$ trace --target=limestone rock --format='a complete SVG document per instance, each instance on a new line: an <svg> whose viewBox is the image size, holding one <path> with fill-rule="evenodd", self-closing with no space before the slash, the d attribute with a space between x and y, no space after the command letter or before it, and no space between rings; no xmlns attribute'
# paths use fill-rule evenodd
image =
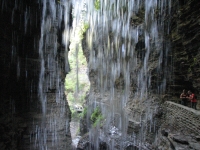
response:
<svg viewBox="0 0 200 150"><path fill-rule="evenodd" d="M195 150L199 150L200 148L200 143L189 143L189 147Z"/></svg>
<svg viewBox="0 0 200 150"><path fill-rule="evenodd" d="M175 135L174 137L173 135L173 140L179 143L183 144L187 144L188 145L189 144L188 140L185 136L181 135Z"/></svg>

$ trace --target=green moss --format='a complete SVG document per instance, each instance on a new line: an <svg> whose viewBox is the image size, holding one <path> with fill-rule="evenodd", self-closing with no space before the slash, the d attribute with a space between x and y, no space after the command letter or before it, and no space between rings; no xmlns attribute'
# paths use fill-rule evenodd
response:
<svg viewBox="0 0 200 150"><path fill-rule="evenodd" d="M93 112L90 118L93 123L93 126L96 127L98 125L102 126L102 124L101 124L103 120L103 116L101 112L99 107L96 107Z"/></svg>
<svg viewBox="0 0 200 150"><path fill-rule="evenodd" d="M103 117L101 114L94 123L93 126L94 127L96 127L98 125L102 126L103 124L102 125Z"/></svg>

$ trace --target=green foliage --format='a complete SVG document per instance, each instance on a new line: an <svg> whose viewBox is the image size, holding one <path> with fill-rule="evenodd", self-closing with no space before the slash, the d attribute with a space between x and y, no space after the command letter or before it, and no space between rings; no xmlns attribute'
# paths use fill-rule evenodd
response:
<svg viewBox="0 0 200 150"><path fill-rule="evenodd" d="M101 123L103 119L103 116L101 112L99 107L96 107L94 110L94 111L91 116L90 118L93 123L94 128L95 127L100 124L101 126L102 124Z"/></svg>
<svg viewBox="0 0 200 150"><path fill-rule="evenodd" d="M89 23L85 23L81 25L81 30L79 31L79 35L80 39L83 39L85 37L83 36L86 31L87 31L89 27Z"/></svg>
<svg viewBox="0 0 200 150"><path fill-rule="evenodd" d="M67 95L67 100L78 103L80 102L83 103L85 98L85 93L88 91L89 87L89 81L86 73L79 73L80 72L81 72L87 68L87 64L85 56L83 55L83 51L80 45L78 47L78 54L76 54L75 49L71 49L71 50L69 53L69 62L71 70L67 75L65 81L65 88ZM77 72L77 68L78 69L78 75ZM78 93L77 91L78 88Z"/></svg>
<svg viewBox="0 0 200 150"><path fill-rule="evenodd" d="M69 92L67 96L67 99L72 102L75 100L74 96L72 92Z"/></svg>
<svg viewBox="0 0 200 150"><path fill-rule="evenodd" d="M83 111L81 111L83 112L79 114L80 119L81 118L84 118L86 116L87 112L87 108L85 107Z"/></svg>
<svg viewBox="0 0 200 150"><path fill-rule="evenodd" d="M74 32L73 36L70 36L70 50L68 54L68 58L70 67L70 71L67 75L65 79L65 88L67 96L67 101L68 99L69 105L71 110L74 111L73 106L78 103L78 104L82 105L84 103L85 97L85 93L88 91L90 83L89 82L87 74L86 75L85 71L87 67L87 62L82 49L82 44L81 39L82 39L84 35L83 35L87 30L89 27L89 23L84 22L80 22L80 24L76 27L74 28ZM76 17L73 12L73 18L77 18ZM84 15L84 14L85 13L81 14Z"/></svg>
<svg viewBox="0 0 200 150"><path fill-rule="evenodd" d="M83 103L84 102L86 98L86 94L84 94L80 96L80 101Z"/></svg>
<svg viewBox="0 0 200 150"><path fill-rule="evenodd" d="M80 68L82 66L87 66L87 64L85 56L84 56L82 48L81 47L79 48L78 57L79 64Z"/></svg>
<svg viewBox="0 0 200 150"><path fill-rule="evenodd" d="M93 126L96 127L98 125L102 126L103 124L102 125L103 117L101 114L94 123Z"/></svg>
<svg viewBox="0 0 200 150"><path fill-rule="evenodd" d="M71 58L70 56L69 59L70 69L72 70L76 68L76 64L75 55L72 54Z"/></svg>
<svg viewBox="0 0 200 150"><path fill-rule="evenodd" d="M67 93L70 93L75 91L76 82L74 81L76 81L75 78L76 77L69 77L67 77L72 79L70 80L65 80L65 89Z"/></svg>
<svg viewBox="0 0 200 150"><path fill-rule="evenodd" d="M100 4L101 6L100 0L95 0L94 5L95 9L98 10L100 9Z"/></svg>
<svg viewBox="0 0 200 150"><path fill-rule="evenodd" d="M82 27L82 32L85 33L89 27L89 23L84 23Z"/></svg>
<svg viewBox="0 0 200 150"><path fill-rule="evenodd" d="M77 115L77 113L75 109L71 108L70 107L71 113L71 117L75 118Z"/></svg>
<svg viewBox="0 0 200 150"><path fill-rule="evenodd" d="M100 114L101 114L100 109L99 107L96 107L93 112L91 116L91 119L94 123L95 122Z"/></svg>

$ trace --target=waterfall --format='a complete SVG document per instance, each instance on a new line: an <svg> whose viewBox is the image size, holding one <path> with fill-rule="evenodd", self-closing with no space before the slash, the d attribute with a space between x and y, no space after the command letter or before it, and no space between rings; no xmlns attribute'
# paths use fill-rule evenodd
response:
<svg viewBox="0 0 200 150"><path fill-rule="evenodd" d="M61 118L65 118L66 109L65 111L66 102L64 96L64 88L62 84L63 83L62 78L62 73L59 66L59 62L62 60L58 60L58 29L61 28L61 24L65 10L67 12L64 19L66 28L65 27L65 32L68 32L69 28L68 26L69 18L67 17L69 13L70 3L63 0L58 3L54 0L44 0L40 2L42 6L41 28L41 32L39 44L40 67L39 88L38 87L39 92L39 96L42 107L42 121L41 125L36 125L36 136L31 140L35 140L35 148L42 149L48 149L52 147L56 147L63 139L63 134L68 134L68 121L66 120L66 124L65 126L60 122ZM56 106L52 103L48 102L48 98L50 98L53 96L56 102ZM59 43L67 46L68 39L66 39ZM51 92L54 91L56 95L49 95L49 97L47 93ZM64 133L58 133L66 126ZM47 144L48 140L51 140L51 145ZM47 106L50 107L50 110L47 110ZM55 108L55 106L59 108L57 111ZM67 148L65 143L63 148ZM62 53L67 53L66 51ZM68 35L64 37L68 37ZM62 68L63 70L66 68Z"/></svg>
<svg viewBox="0 0 200 150"><path fill-rule="evenodd" d="M68 103L65 96L64 85L65 74L69 71L68 60L67 58L70 32L70 14L71 0L37 0L33 1L29 0L0 0L1 14L1 54L2 52L1 59L2 68L1 81L3 81L1 91L2 104L1 108L5 107L6 111L2 110L3 114L3 119L6 118L5 127L9 131L4 133L9 136L2 135L1 149L28 149L32 150L63 149L70 149L69 140L70 140L69 131L70 112L68 107ZM9 108L6 106L10 104ZM2 131L5 130L3 126ZM2 122L4 122L1 117Z"/></svg>
<svg viewBox="0 0 200 150"><path fill-rule="evenodd" d="M125 0L121 1L111 0L87 0L83 1L79 1L79 6L86 5L86 11L84 21L89 23L89 28L86 34L85 38L89 51L89 60L88 64L89 72L94 74L94 82L96 83L91 84L89 100L89 104L91 110L88 110L88 126L91 128L89 136L96 150L99 148L99 140L105 141L110 149L123 149L125 145L125 141L129 141L132 145L136 146L140 149L144 148L145 134L145 128L149 128L142 122L150 121L150 133L155 126L155 122L152 121L152 116L155 111L151 109L144 110L145 112L145 117L140 116L138 120L141 128L140 135L134 135L137 139L127 140L131 137L127 136L127 131L129 119L126 109L130 103L136 105L141 108L145 108L146 104L150 98L149 98L152 93L157 94L163 94L166 88L167 68L168 63L167 58L169 50L169 43L165 37L169 32L169 26L170 20L165 20L165 18L170 12L171 0L167 1L155 0ZM93 110L93 108L99 106L104 117L103 126L97 128L95 132L91 126L90 116ZM80 22L80 7L74 6L76 17L74 22Z"/></svg>

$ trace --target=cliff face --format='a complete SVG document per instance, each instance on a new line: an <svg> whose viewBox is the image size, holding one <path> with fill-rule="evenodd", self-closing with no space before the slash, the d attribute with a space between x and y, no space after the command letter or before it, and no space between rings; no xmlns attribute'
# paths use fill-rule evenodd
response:
<svg viewBox="0 0 200 150"><path fill-rule="evenodd" d="M39 40L40 30L40 23L41 25L40 15L39 4L35 2L31 2L32 9L28 12L27 8L30 7L30 3L23 1L16 3L14 1L4 2L2 0L1 5L2 9L1 16L1 50L1 78L2 84L1 88L2 98L9 100L16 98L18 99L16 102L16 111L23 111L27 108L27 104L25 98L30 94L29 91L37 92L38 77L39 65L37 59L39 56L37 49L38 45L37 41ZM27 20L26 20L26 13L28 13ZM20 105L20 103L24 103L25 105ZM35 23L30 23L30 20Z"/></svg>
<svg viewBox="0 0 200 150"><path fill-rule="evenodd" d="M29 12L26 9L30 7L30 2L22 1L18 2L12 1L6 2L1 0L1 6L2 10L0 16L0 39L0 51L1 55L0 62L1 71L0 75L1 85L0 89L1 97L0 109L1 113L1 145L2 149L16 149L19 147L19 143L23 133L27 127L26 122L22 119L21 114L30 111L30 106L37 96L37 91L39 75L38 76L40 64L37 60L39 56L36 47L38 47L37 40L39 40L40 30L40 17L39 4L35 2L31 3L32 6ZM30 24L29 20L25 25L26 13L29 13L29 19L36 24Z"/></svg>
<svg viewBox="0 0 200 150"><path fill-rule="evenodd" d="M199 46L199 23L198 19L200 14L199 8L200 2L196 0L189 1L172 1L168 6L165 2L165 7L155 10L154 16L150 16L152 12L144 9L148 9L148 6L142 7L143 3L135 2L139 7L135 6L136 11L131 15L127 15L128 6L122 3L123 9L119 6L115 8L115 4L110 8L107 10L112 9L111 16L107 15L109 18L107 24L103 24L105 21L95 20L97 23L94 29L88 30L82 44L85 55L88 61L89 72L89 76L91 84L90 96L88 97L89 117L92 113L92 107L100 106L103 113L106 117L105 125L102 130L113 125L125 134L134 135L134 142L144 142L151 143L152 148L158 147L155 142L157 137L156 132L160 131L163 122L161 118L164 112L161 107L165 101L173 101L178 102L180 94L183 89L194 91L197 95L199 92ZM151 33L151 28L155 19L159 27L156 26ZM167 141L164 146L173 149ZM90 139L94 139L94 135L90 135ZM126 29L130 29L127 34ZM117 144L114 146L123 146ZM92 134L98 135L97 132ZM154 8L149 8L150 11ZM121 123L119 126L119 119Z"/></svg>
<svg viewBox="0 0 200 150"><path fill-rule="evenodd" d="M177 0L170 3L169 8L167 7L163 11L164 18L163 19L163 24L165 24L163 28L164 32L163 39L163 47L157 47L164 49L168 46L167 50L168 50L167 58L162 57L164 59L161 65L165 70L161 69L160 72L156 71L159 66L159 52L153 51L149 56L148 64L148 68L151 73L151 86L148 87L151 92L160 92L154 90L159 86L159 82L163 82L162 79L165 74L169 74L165 76L166 80L166 89L163 93L163 98L174 100L177 102L181 93L183 89L190 90L194 91L198 96L199 92L199 58L199 24L200 26L199 20L200 10L198 9L200 2L196 0L184 1L179 1ZM114 34L111 30L108 35L100 35L103 30L101 27L96 31L98 36L93 37L97 40L93 40L92 47L92 51L90 51L91 45L87 45L89 39L86 38L83 42L84 49L85 55L88 61L89 65L90 72L89 76L93 85L98 88L95 84L101 84L98 79L101 73L101 65L107 65L111 72L112 71L110 66L114 61L118 61L117 52L111 52L106 53L105 45L100 45L105 42L107 45L108 43L107 38L104 37L109 35L108 40L110 40L113 45L109 45L107 49L112 47L115 48L120 45L121 46L126 39L124 38L119 39L119 45L115 46L114 43ZM134 46L135 51L132 53L126 53L124 58L121 61L120 67L124 67L123 65L127 62L132 66L130 70L130 89L134 92L138 87L136 79L137 77L137 73L143 64L144 57L146 51L144 34L140 33L137 40L138 40ZM140 26L144 26L144 16L145 11L141 8L136 15L134 13L130 19L130 26L138 27L141 28L141 32L145 29ZM111 79L109 74L107 80L113 80L115 88L116 89L124 86L125 82L124 75L121 70L116 70L120 72L115 79ZM104 61L103 57L107 57L111 53L113 55L110 61L110 64ZM94 67L95 62L92 58L97 60L102 59L101 64ZM137 62L133 60L131 55L136 55L138 59ZM123 53L119 52L121 56L122 57ZM167 61L167 67L164 66ZM135 64L135 63L138 63L137 68ZM108 29L112 28L109 25ZM169 14L165 13L169 11ZM99 44L101 48L99 50ZM109 23L112 24L111 20ZM150 39L151 44L153 43Z"/></svg>
<svg viewBox="0 0 200 150"><path fill-rule="evenodd" d="M67 52L62 42L62 33L64 29L64 17L59 15L59 10L61 13L65 9L59 4L53 3L52 8L50 8L50 2L46 4L42 2L25 0L13 0L9 1L0 1L1 10L0 17L0 66L1 70L0 75L0 81L1 85L0 90L1 99L0 108L0 144L1 149L41 149L41 146L54 148L59 146L63 148L70 145L71 141L68 130L70 119L70 110L64 94L64 81L68 66ZM61 142L52 141L52 137L56 135ZM51 17L55 10L56 12L56 18ZM45 143L44 135L50 140ZM45 4L48 11L43 12ZM42 14L45 14L45 20L43 20ZM46 23L42 27L42 20ZM43 127L49 128L47 132ZM44 45L40 46L43 41ZM42 92L43 98L40 97Z"/></svg>
<svg viewBox="0 0 200 150"><path fill-rule="evenodd" d="M172 6L171 19L170 36L172 44L172 67L173 65L172 80L169 84L170 89L174 96L178 97L183 89L192 90L197 94L199 94L199 63L200 57L199 40L199 26L200 28L199 19L200 11L198 8L200 4L200 2L196 0L191 0L189 1L177 1L173 2Z"/></svg>
<svg viewBox="0 0 200 150"><path fill-rule="evenodd" d="M113 17L114 23L107 19L106 28L98 27L93 29L98 32L93 37L93 42L87 42L92 39L86 38L83 42L84 50L89 66L89 73L91 85L91 92L88 100L88 104L93 107L95 99L98 105L105 103L104 109L105 115L113 113L114 115L107 120L107 125L114 125L119 128L121 127L121 132L130 134L135 133L136 136L140 136L143 131L145 131L145 137L149 143L153 143L160 126L160 104L165 100L172 100L177 101L182 89L190 89L199 94L200 89L199 76L200 72L199 67L200 56L199 31L200 20L198 19L200 14L200 4L199 0L175 0L170 6L163 10L163 14L157 12L160 10L155 10L155 16L151 16L153 10L150 10L145 19L145 14L144 7L140 7L139 1L135 1L135 8L137 4L140 9L125 17L128 7L126 3ZM41 77L41 57L39 51L39 42L41 35L42 11L43 5L35 1L29 1L25 0L17 1L12 0L8 1L2 0L0 2L1 9L0 16L0 69L1 67L0 78L1 83L0 92L1 96L0 111L0 147L3 149L16 149L20 147L25 149L33 143L29 143L22 146L21 140L29 141L30 137L34 139L41 130L37 129L36 133L36 125L41 123L43 119L42 105L39 99L38 94L39 81ZM51 138L57 134L65 138L65 126L67 126L62 120L70 119L70 115L69 108L64 96L63 87L65 74L67 73L67 62L61 36L62 27L57 28L56 21L55 24L48 28L48 32L44 32L55 42L57 47L56 51L52 51L52 45L46 45L44 55L44 60L46 71L43 75L45 79L50 78L52 82L45 81L44 92L47 99L46 107L48 107L46 114L49 118L54 118L46 124L59 130L53 136L49 130L47 136ZM148 25L153 25L150 18L158 17L166 26L161 26L165 34L156 33L157 37L151 37L147 35L152 32ZM128 37L115 33L121 33L127 28L120 28L117 23L125 24L132 27L131 35L139 35L137 38L133 37ZM114 11L119 8L113 4L108 10ZM148 48L147 43L150 42L152 50L147 56ZM139 100L142 94L149 92L145 99ZM60 126L56 126L56 118L61 118ZM153 129L154 124L156 128L154 133L148 131ZM167 57L164 56L166 51L169 47ZM140 131L141 124L144 129L149 129ZM163 56L158 50L163 49ZM62 112L58 114L60 107L62 108ZM66 147L66 142L60 145ZM106 31L110 34L101 34ZM92 112L92 107L89 111L90 115ZM162 88L166 83L166 89ZM141 81L147 85L143 86ZM153 116L157 116L156 118L152 120ZM146 118L145 122L140 120ZM148 62L148 67L144 65ZM96 132L93 136L95 140ZM53 64L49 67L48 63ZM120 125L120 121L125 121L121 124ZM47 13L51 14L51 10ZM92 50L88 50L92 46Z"/></svg>

